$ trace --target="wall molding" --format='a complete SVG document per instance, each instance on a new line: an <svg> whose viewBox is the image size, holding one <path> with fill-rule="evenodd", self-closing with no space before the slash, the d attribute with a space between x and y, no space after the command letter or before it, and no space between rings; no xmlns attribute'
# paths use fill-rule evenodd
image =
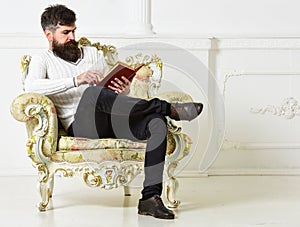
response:
<svg viewBox="0 0 300 227"><path fill-rule="evenodd" d="M85 36L91 39L118 46L130 45L139 42L164 42L188 49L195 50L217 50L240 49L294 49L300 49L300 38L271 38L223 38L204 36L175 34L173 35L136 35L132 34L124 35L118 34L114 35L96 34L77 34L77 37ZM0 36L0 49L39 49L47 47L47 41L43 36L43 34L11 33L5 34L1 33Z"/></svg>
<svg viewBox="0 0 300 227"><path fill-rule="evenodd" d="M225 99L226 90L226 86L229 80L235 77L246 76L300 76L300 71L249 71L234 69L235 70L231 70L231 72L226 72L222 73L225 74L223 82L223 95Z"/></svg>
<svg viewBox="0 0 300 227"><path fill-rule="evenodd" d="M93 42L98 42L103 43L109 45L113 45L117 47L123 47L129 45L146 42L154 42L165 43L176 46L186 49L193 50L204 50L208 51L211 47L211 41L209 38L187 37L175 37L177 36L169 37L167 36L163 37L155 36L151 37L143 36L136 36L132 35L124 36L106 36L99 34L77 34L77 37L85 37L89 38ZM48 47L47 39L41 34L0 34L0 49L44 49ZM155 48L155 46L152 47Z"/></svg>
<svg viewBox="0 0 300 227"><path fill-rule="evenodd" d="M275 116L282 117L283 117L288 120L290 120L296 117L296 116L300 116L300 107L296 98L292 97L287 97L289 98L285 98L280 106L277 106L269 104L269 105L262 107L252 107L250 108L250 112L254 114L259 114L264 115L267 113L269 113Z"/></svg>
<svg viewBox="0 0 300 227"><path fill-rule="evenodd" d="M254 38L213 38L212 40L213 44L212 45L214 50L237 49L300 49L300 37L294 37L278 38L274 37L264 38L258 38L252 37Z"/></svg>
<svg viewBox="0 0 300 227"><path fill-rule="evenodd" d="M226 151L235 150L241 151L246 150L287 150L296 149L300 150L300 143L293 143L253 142L246 142L232 141L228 140L226 137L222 146L222 150ZM296 98L292 97L286 97L283 101L281 106L275 106L271 104L263 107L250 107L249 112L253 114L259 114L263 115L269 113L275 116L282 117L288 120L291 120L300 115L300 107ZM300 71L251 71L239 70L235 69L230 72L226 72L222 73L225 74L222 86L223 86L223 95L225 101L228 82L233 78L247 76L300 76Z"/></svg>
<svg viewBox="0 0 300 227"><path fill-rule="evenodd" d="M261 168L253 169L255 168L251 169L210 169L208 172L208 176L300 176L300 169L275 169Z"/></svg>
<svg viewBox="0 0 300 227"><path fill-rule="evenodd" d="M260 150L292 150L297 149L295 150L300 150L300 143L285 143L265 142L246 142L230 141L226 139L225 140L222 147L223 152L224 151L241 150L251 150L255 151Z"/></svg>

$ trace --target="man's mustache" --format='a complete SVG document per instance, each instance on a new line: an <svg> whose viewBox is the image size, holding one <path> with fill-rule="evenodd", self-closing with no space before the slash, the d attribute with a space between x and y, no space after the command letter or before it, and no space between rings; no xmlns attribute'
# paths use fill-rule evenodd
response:
<svg viewBox="0 0 300 227"><path fill-rule="evenodd" d="M65 47L72 47L76 46L77 47L78 46L78 42L75 40L71 40L64 44Z"/></svg>

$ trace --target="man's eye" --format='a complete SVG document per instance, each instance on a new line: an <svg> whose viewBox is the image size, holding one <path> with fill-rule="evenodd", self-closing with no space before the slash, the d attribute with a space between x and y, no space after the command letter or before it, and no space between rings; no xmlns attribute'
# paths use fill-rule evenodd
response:
<svg viewBox="0 0 300 227"><path fill-rule="evenodd" d="M75 31L76 30L71 30L69 31L68 29L67 31L63 31L63 34L68 35L71 31L74 35Z"/></svg>

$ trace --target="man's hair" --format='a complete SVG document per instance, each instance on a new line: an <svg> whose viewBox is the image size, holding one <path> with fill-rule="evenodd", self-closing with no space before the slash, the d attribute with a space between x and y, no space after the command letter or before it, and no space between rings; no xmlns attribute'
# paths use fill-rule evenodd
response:
<svg viewBox="0 0 300 227"><path fill-rule="evenodd" d="M47 29L51 30L55 30L57 25L65 25L69 26L74 24L76 20L76 14L71 10L66 7L67 6L56 4L58 5L52 5L46 8L42 14L41 17L41 25L44 31Z"/></svg>

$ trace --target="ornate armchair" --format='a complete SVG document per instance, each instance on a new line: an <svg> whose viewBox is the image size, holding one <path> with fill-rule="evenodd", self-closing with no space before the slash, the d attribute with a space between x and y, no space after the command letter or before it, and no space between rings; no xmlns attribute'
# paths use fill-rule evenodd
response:
<svg viewBox="0 0 300 227"><path fill-rule="evenodd" d="M133 179L139 174L143 172L144 158L146 143L129 141L124 139L94 139L69 137L64 130L60 127L55 108L52 101L47 97L43 95L35 93L23 93L14 99L11 105L11 114L17 120L25 123L28 137L26 146L28 155L38 172L38 186L41 197L41 201L38 206L40 211L45 211L53 193L54 179L54 175L59 173L66 177L80 176L89 187L98 187L106 189L112 189L120 186L124 186L125 195L130 195L129 186ZM192 101L191 97L184 93L176 92L157 94L161 81L162 73L162 61L156 56L144 56L139 54L136 56L128 57L127 62L133 65L142 61L148 64L140 70L132 83L130 96L138 97L148 99L155 97L172 101ZM175 197L175 191L177 183L174 175L178 162L188 154L192 143L189 136L181 132L181 128L175 125L173 121L168 118L168 139L167 152L165 166L165 183L166 197L169 207L177 207L179 203ZM111 66L118 60L118 56L116 48L112 46L101 45L98 43L93 44L85 38L80 38L80 45L93 45L100 51L102 51L108 64ZM22 59L21 63L23 79L26 78L28 66L30 62L30 56L26 55Z"/></svg>

